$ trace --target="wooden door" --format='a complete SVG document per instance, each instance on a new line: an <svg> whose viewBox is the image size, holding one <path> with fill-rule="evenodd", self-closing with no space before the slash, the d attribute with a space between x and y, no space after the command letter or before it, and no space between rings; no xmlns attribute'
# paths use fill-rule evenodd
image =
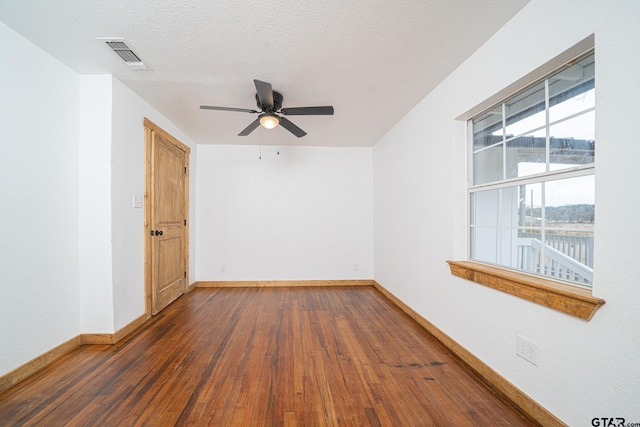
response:
<svg viewBox="0 0 640 427"><path fill-rule="evenodd" d="M150 258L146 261L149 286L147 298L147 313L155 314L186 292L188 281L187 273L188 267L188 162L189 148L151 123L145 121L148 159L147 163L148 175L145 197L147 201L147 223L146 230L149 250L144 253Z"/></svg>

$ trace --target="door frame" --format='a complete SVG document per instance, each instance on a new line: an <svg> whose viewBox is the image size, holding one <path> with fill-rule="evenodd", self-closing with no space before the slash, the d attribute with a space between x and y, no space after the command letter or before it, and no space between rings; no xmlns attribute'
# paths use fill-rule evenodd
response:
<svg viewBox="0 0 640 427"><path fill-rule="evenodd" d="M189 289L189 207L190 147L184 144L145 117L143 121L144 131L144 225L144 289L145 311L148 320L152 315L153 309L152 295L153 291L153 257L152 249L153 241L151 237L152 223L152 210L154 181L153 172L153 140L154 134L158 134L185 153L184 206L183 206L186 222L184 229L183 249L185 272L185 276L183 293L187 293Z"/></svg>

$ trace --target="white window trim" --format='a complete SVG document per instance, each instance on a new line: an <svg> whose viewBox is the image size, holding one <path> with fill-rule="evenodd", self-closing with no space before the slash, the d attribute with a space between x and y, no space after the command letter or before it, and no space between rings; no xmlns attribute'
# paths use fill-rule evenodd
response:
<svg viewBox="0 0 640 427"><path fill-rule="evenodd" d="M465 169L467 177L464 223L466 240L467 261L448 261L452 274L457 276L565 313L589 321L600 306L605 304L604 300L594 297L591 290L569 285L541 276L533 276L501 267L470 261L470 235L469 231L470 217L470 190L511 186L516 181L523 183L536 179L535 175L524 178L515 178L513 181L473 186L471 170L473 151L470 147L472 139L469 135L472 131L466 122L526 87L531 83L553 73L571 60L594 50L594 36L591 35L549 61L503 89L455 119L466 130L459 134L463 140L466 160ZM563 174L569 173L575 176L592 175L595 164L579 165L570 171L563 170ZM572 117L562 118L566 121Z"/></svg>

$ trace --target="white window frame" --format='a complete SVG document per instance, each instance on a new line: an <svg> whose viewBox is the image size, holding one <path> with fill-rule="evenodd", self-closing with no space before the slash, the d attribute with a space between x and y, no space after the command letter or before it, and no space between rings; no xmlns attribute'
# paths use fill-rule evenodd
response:
<svg viewBox="0 0 640 427"><path fill-rule="evenodd" d="M541 183L543 201L545 184L557 180L585 176L595 176L595 163L584 164L558 170L550 170L550 130L553 126L595 111L595 107L588 108L551 122L549 120L549 78L565 69L569 65L565 65L545 74L541 78L533 79L524 88L504 97L498 102L494 102L490 108L483 109L481 113L475 114L467 120L468 152L467 162L468 166L467 205L468 218L467 223L467 259L476 262L483 262L472 259L473 230L482 227L472 224L472 194L490 190L500 190L521 185ZM517 135L507 137L506 133L507 125L507 115L505 109L506 102L529 88L539 84L544 81L545 121L544 125ZM545 130L545 168L545 172L522 177L506 178L507 174L506 148L508 142L540 130ZM473 120L486 112L497 108L499 105L502 109L502 124L503 134L501 140L497 142L474 151ZM502 180L474 185L474 154L502 144ZM520 270L500 264L492 264L497 267L516 271L520 273L531 274L550 280L557 280L573 286L591 288L591 284L586 284L573 281L568 281L545 274L543 265L540 273ZM542 221L540 227L530 227L540 230L541 240L545 242L546 233L553 228L545 225L545 209L541 209ZM498 236L502 236L502 230L513 230L513 226L507 227L503 226L498 217L497 225L484 228L495 229ZM593 49L575 58L578 60L594 54ZM501 238L496 236L496 251L500 251L502 247ZM545 244L541 249L541 257L543 264L545 259ZM567 228L563 231L585 231L580 228ZM502 191L498 191L498 203L501 208ZM499 252L495 259L500 260ZM497 215L501 214L500 207Z"/></svg>

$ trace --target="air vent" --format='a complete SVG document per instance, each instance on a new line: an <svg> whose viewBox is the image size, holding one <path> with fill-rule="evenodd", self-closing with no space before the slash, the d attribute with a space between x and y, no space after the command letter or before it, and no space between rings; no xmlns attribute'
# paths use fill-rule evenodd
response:
<svg viewBox="0 0 640 427"><path fill-rule="evenodd" d="M133 70L142 70L147 68L137 55L122 41L106 41L106 43L119 57L123 59L128 67Z"/></svg>

